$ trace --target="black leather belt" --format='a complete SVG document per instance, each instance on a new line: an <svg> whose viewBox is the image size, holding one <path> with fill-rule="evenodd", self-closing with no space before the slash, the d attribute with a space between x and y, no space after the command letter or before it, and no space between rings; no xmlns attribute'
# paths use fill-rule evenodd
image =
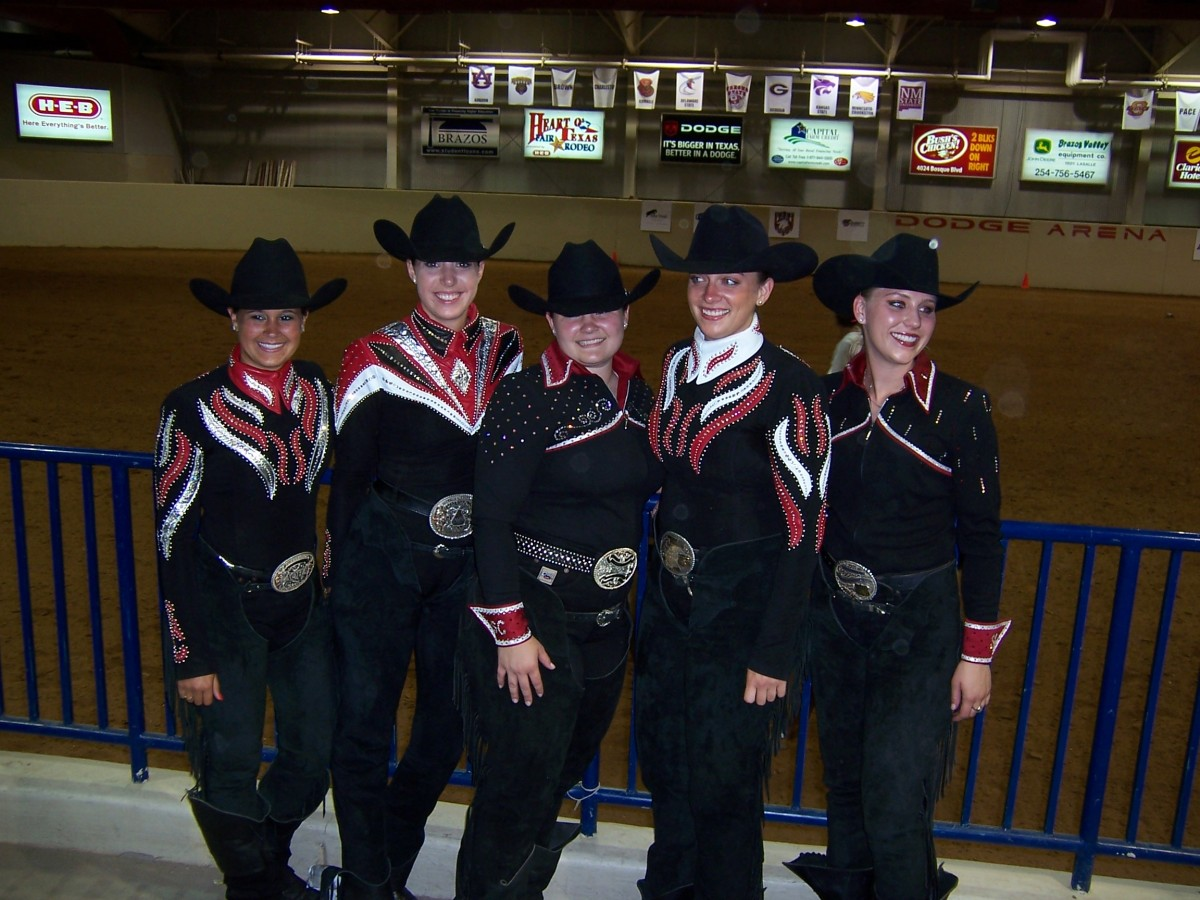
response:
<svg viewBox="0 0 1200 900"><path fill-rule="evenodd" d="M298 589L308 582L315 569L315 558L312 552L304 552L295 554L282 562L273 570L269 571L243 566L232 562L220 554L205 541L202 537L198 537L198 542L221 563L229 573L234 582L249 591L272 590L281 593L289 593Z"/></svg>
<svg viewBox="0 0 1200 900"><path fill-rule="evenodd" d="M619 603L609 608L593 612L578 612L566 611L565 616L569 621L593 623L601 627L605 627L619 620L626 612L626 603Z"/></svg>
<svg viewBox="0 0 1200 900"><path fill-rule="evenodd" d="M390 504L415 513L424 517L428 517L432 510L433 504L405 492L381 480L375 480L373 489Z"/></svg>
<svg viewBox="0 0 1200 900"><path fill-rule="evenodd" d="M864 565L853 561L836 559L827 551L821 550L821 559L834 577L834 585L838 590L839 595L854 602L875 606L891 606L903 601L908 593L932 575L954 565L953 560L930 569L907 573L877 575Z"/></svg>

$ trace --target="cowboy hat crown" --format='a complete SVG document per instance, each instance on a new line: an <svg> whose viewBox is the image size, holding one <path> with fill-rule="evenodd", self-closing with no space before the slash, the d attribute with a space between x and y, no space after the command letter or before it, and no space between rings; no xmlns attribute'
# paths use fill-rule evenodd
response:
<svg viewBox="0 0 1200 900"><path fill-rule="evenodd" d="M700 274L747 272L761 272L778 282L793 281L810 274L817 265L817 255L809 246L798 242L771 244L765 228L759 219L741 206L712 205L700 214L686 257L681 257L654 235L649 236L652 246L661 265L668 270Z"/></svg>
<svg viewBox="0 0 1200 900"><path fill-rule="evenodd" d="M890 238L869 256L850 254L835 256L823 262L814 275L813 282L814 291L823 304L840 315L851 315L854 301L859 294L873 287L882 287L923 293L936 297L938 311L951 307L967 298L977 286L978 282L956 295L943 294L940 289L937 249L939 245L937 237L931 239L908 233L900 233Z"/></svg>
<svg viewBox="0 0 1200 900"><path fill-rule="evenodd" d="M228 309L275 309L296 308L309 313L332 302L344 292L348 282L343 278L336 278L321 286L310 297L301 261L289 242L282 238L271 240L258 237L236 265L229 291L209 279L195 278L188 283L192 293L202 304L221 315L226 315Z"/></svg>
<svg viewBox="0 0 1200 900"><path fill-rule="evenodd" d="M592 239L582 243L566 243L549 269L547 299L519 285L510 285L507 292L515 304L526 311L536 314L552 313L568 317L575 317L591 313L604 313L625 307L649 292L659 280L660 270L653 269L630 291L625 290L617 263Z"/></svg>
<svg viewBox="0 0 1200 900"><path fill-rule="evenodd" d="M515 222L505 225L488 247L483 247L476 218L467 204L457 195L447 198L437 194L414 217L410 235L393 222L381 218L374 223L374 233L379 244L393 257L403 260L470 262L482 261L492 256L506 244L515 227Z"/></svg>

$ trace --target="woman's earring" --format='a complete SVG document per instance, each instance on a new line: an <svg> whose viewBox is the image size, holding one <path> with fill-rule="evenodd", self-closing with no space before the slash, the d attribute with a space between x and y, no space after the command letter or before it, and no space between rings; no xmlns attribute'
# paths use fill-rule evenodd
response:
<svg viewBox="0 0 1200 900"><path fill-rule="evenodd" d="M238 331L238 327L237 323L231 323L231 327L233 332L237 332Z"/></svg>

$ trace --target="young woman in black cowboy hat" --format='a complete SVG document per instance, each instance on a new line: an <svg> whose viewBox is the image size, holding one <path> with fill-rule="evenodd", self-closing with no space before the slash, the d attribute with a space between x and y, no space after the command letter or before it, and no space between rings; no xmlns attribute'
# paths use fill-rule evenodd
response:
<svg viewBox="0 0 1200 900"><path fill-rule="evenodd" d="M650 237L663 267L688 273L687 300L697 326L694 335L667 350L660 393L648 429L654 452L666 467L655 527L658 564L651 573L639 628L636 658L636 736L642 775L653 797L654 837L640 889L644 898L703 898L747 900L761 896L763 787L770 759L801 673L803 620L823 526L828 427L819 379L802 361L762 338L757 313L777 284L807 276L817 264L814 251L799 242L771 245L761 222L741 207L711 206L701 215L686 258Z"/></svg>
<svg viewBox="0 0 1200 900"><path fill-rule="evenodd" d="M331 452L332 398L329 384L315 363L293 360L309 313L335 300L345 290L345 279L335 279L309 295L300 261L287 241L258 238L238 263L229 292L209 280L193 279L190 289L204 305L229 320L238 341L226 363L172 391L162 406L154 470L157 549L168 630L170 679L178 696L182 729L197 784L188 796L197 822L224 877L227 898L297 898L316 894L288 867L291 837L298 826L325 798L335 702L333 644L328 610L315 573L317 487ZM259 782L267 688L274 706L278 754Z"/></svg>
<svg viewBox="0 0 1200 900"><path fill-rule="evenodd" d="M827 376L834 451L828 490L829 516L813 603L810 661L828 800L828 854L803 854L787 864L825 900L925 900L947 896L958 879L937 868L931 829L933 809L948 769L954 723L977 716L990 702L992 656L1010 623L997 621L1002 565L997 445L986 392L940 371L925 352L940 312L964 300L974 288L953 296L940 292L936 241L899 233L869 256L843 255L824 262L813 278L818 298L838 315L852 315L864 332L864 349L840 372Z"/></svg>
<svg viewBox="0 0 1200 900"><path fill-rule="evenodd" d="M631 304L654 287L660 272L652 270L630 291L624 289L616 263L596 243L566 244L550 269L547 299L514 284L508 294L521 309L546 316L554 339L537 364L501 381L486 414L477 457L474 518L481 595L465 619L460 646L466 678L464 710L477 785L458 859L458 900L538 899L554 874L561 849L579 831L576 823L557 823L558 808L567 790L581 779L612 719L622 689L631 623L627 609L644 504L661 479L644 434L652 396L635 359L620 351Z"/></svg>
<svg viewBox="0 0 1200 900"><path fill-rule="evenodd" d="M473 213L460 198L435 196L414 218L410 236L389 220L375 222L375 236L388 254L405 261L407 274L416 287L417 305L410 315L353 342L344 353L336 388L336 464L328 515L332 601L338 649L340 701L332 768L334 797L342 848L342 870L330 869L323 876L327 894L341 898L411 896L404 886L423 842L425 824L462 753L462 724L454 703L454 659L459 623L475 584L470 515L476 439L484 410L500 377L521 367L523 345L515 328L480 315L473 301L488 258L504 246L514 227L510 222L485 248ZM388 769L395 717L410 661L415 656L418 689L409 742L389 784Z"/></svg>

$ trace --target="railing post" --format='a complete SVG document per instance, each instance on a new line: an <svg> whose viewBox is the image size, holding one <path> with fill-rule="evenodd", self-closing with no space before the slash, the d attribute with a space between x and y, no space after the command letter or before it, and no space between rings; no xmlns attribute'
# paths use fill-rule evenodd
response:
<svg viewBox="0 0 1200 900"><path fill-rule="evenodd" d="M146 730L138 622L133 530L131 513L129 469L115 464L112 468L112 493L116 563L126 691L129 744L132 777L135 782L145 781L149 777L147 748L143 738Z"/></svg>
<svg viewBox="0 0 1200 900"><path fill-rule="evenodd" d="M1081 848L1076 854L1071 883L1073 890L1089 891L1092 877L1102 815L1133 611L1141 552L1141 547L1123 545L1120 555L1106 654L1098 703L1092 750L1084 796L1080 828Z"/></svg>

